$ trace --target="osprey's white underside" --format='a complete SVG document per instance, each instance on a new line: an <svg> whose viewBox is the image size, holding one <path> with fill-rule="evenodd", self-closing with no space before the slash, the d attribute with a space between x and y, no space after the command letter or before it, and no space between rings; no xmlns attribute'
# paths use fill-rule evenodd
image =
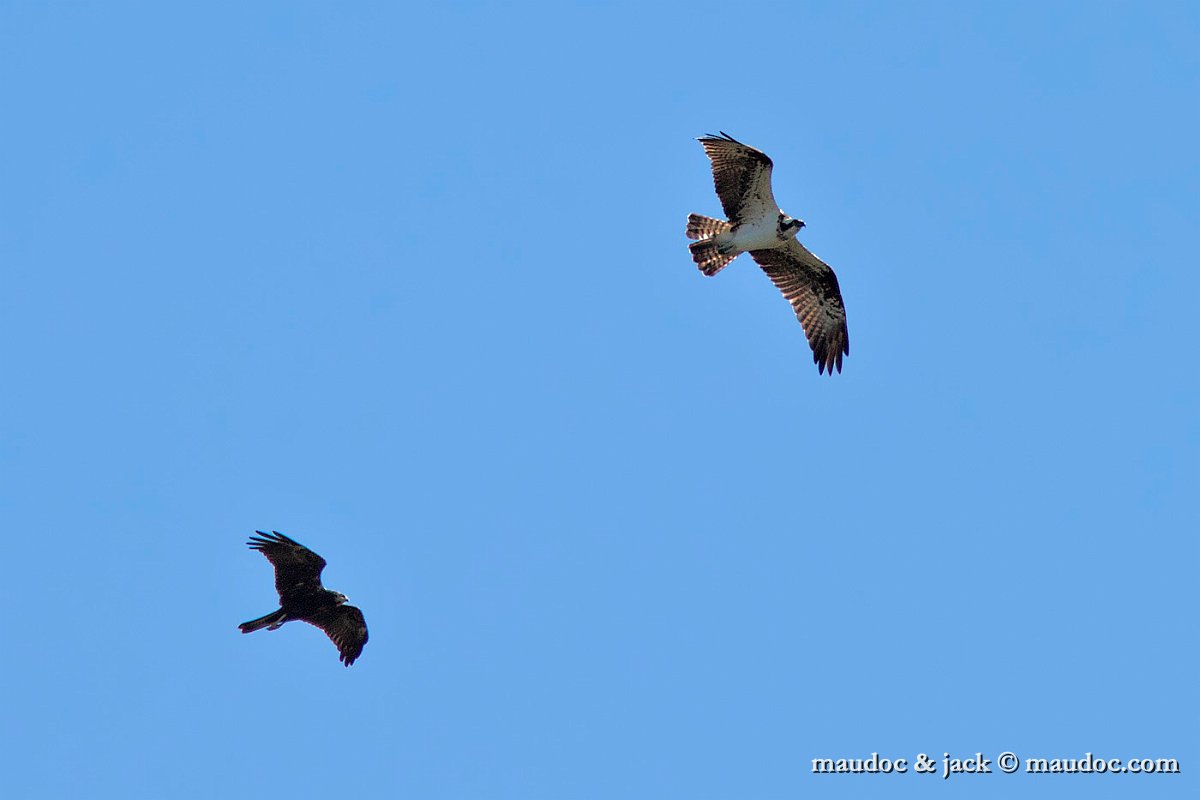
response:
<svg viewBox="0 0 1200 800"><path fill-rule="evenodd" d="M795 235L796 229L791 229L785 234L788 238L781 238L779 234L778 212L769 216L762 216L752 221L744 222L733 231L718 234L714 237L720 251L725 254L738 253L763 249L773 249L783 246L789 238Z"/></svg>

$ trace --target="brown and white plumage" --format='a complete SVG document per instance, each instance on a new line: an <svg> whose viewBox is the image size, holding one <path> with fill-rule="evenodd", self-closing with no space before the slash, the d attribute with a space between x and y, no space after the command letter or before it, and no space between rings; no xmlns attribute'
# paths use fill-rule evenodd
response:
<svg viewBox="0 0 1200 800"><path fill-rule="evenodd" d="M844 305L834 271L794 238L804 223L785 214L777 205L771 188L772 160L763 153L723 133L719 136L708 135L699 139L711 161L715 189L728 220L720 220L691 213L685 234L695 241L688 247L696 264L706 276L714 276L742 252L749 252L792 305L809 341L819 373L841 371L843 355L849 355L849 342Z"/></svg>
<svg viewBox="0 0 1200 800"><path fill-rule="evenodd" d="M722 132L720 136L709 135L698 139L711 161L715 189L728 219L734 226L745 221L780 214L772 191L771 182L773 163L770 158L760 151L741 143Z"/></svg>
<svg viewBox="0 0 1200 800"><path fill-rule="evenodd" d="M845 310L837 279L833 270L793 238L780 248L750 251L750 255L760 266L792 306L804 330L820 373L837 371L841 372L843 355L849 355L849 341Z"/></svg>

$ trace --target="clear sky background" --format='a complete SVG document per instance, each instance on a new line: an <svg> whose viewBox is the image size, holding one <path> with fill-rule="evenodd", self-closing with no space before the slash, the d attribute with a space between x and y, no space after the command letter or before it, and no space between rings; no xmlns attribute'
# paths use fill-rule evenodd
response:
<svg viewBox="0 0 1200 800"><path fill-rule="evenodd" d="M1200 208L1200 13L1194 3L451 4L445 7L294 2L176 4L7 2L0 6L0 271L0 500L5 554L3 798L669 798L1194 796L1200 764L1196 641L1200 450L1196 239ZM842 375L820 377L791 310L747 256L709 280L690 261L683 232L687 212L720 213L697 136L721 129L771 154L781 205L809 223L800 238L839 272L853 344ZM255 528L285 532L327 557L326 582L364 609L372 640L349 670L318 631L302 624L242 637L236 624L276 608L270 565L243 544ZM1177 757L1181 776L813 776L812 758L943 756Z"/></svg>

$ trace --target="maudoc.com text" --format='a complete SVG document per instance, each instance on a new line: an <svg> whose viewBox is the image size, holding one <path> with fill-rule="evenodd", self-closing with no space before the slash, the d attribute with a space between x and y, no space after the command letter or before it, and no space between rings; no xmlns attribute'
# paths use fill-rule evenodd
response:
<svg viewBox="0 0 1200 800"><path fill-rule="evenodd" d="M918 774L939 775L943 780L958 775L990 774L995 771L1007 774L1022 772L1030 774L1178 774L1182 771L1176 758L1102 758L1089 752L1077 757L1022 757L1011 751L1005 751L990 758L979 752L967 755L954 755L945 751L940 758L920 752L913 757L888 758L872 752L868 758L813 758L811 762L813 774Z"/></svg>

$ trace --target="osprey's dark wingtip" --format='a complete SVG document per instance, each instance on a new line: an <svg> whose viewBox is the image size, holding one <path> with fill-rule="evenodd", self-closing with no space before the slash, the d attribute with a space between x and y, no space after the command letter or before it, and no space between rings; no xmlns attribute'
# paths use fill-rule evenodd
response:
<svg viewBox="0 0 1200 800"><path fill-rule="evenodd" d="M842 370L842 357L840 353L828 358L814 352L813 357L814 364L818 366L819 375L823 375L827 372L829 376L833 375L836 368L837 373L841 374Z"/></svg>

